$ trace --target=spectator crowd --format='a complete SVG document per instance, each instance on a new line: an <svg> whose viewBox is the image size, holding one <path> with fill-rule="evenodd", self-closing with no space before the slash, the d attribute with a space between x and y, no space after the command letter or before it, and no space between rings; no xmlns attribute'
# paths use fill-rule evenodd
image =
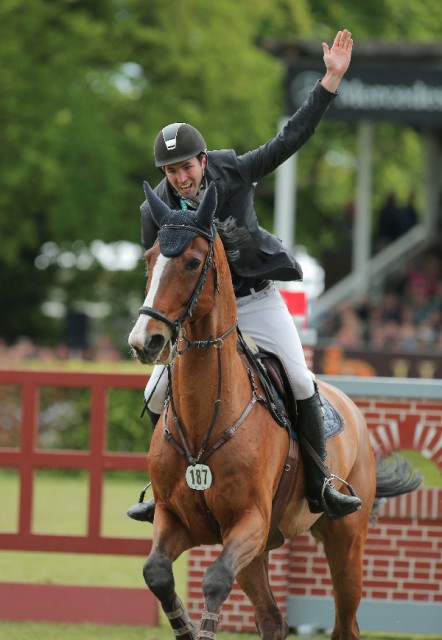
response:
<svg viewBox="0 0 442 640"><path fill-rule="evenodd" d="M387 278L381 293L374 293L354 302L345 304L335 311L325 314L318 325L318 340L323 345L335 345L347 349L367 348L378 351L383 350L400 352L419 351L442 352L442 243L440 242L417 258L408 262L398 274Z"/></svg>
<svg viewBox="0 0 442 640"><path fill-rule="evenodd" d="M4 339L0 339L0 368L6 368L11 365L18 362L37 362L50 365L57 363L61 363L71 360L81 360L89 362L113 362L120 361L124 359L106 335L98 338L93 346L82 349L74 349L67 344L63 343L55 347L44 345L40 345L30 337L24 335L19 337L9 346Z"/></svg>

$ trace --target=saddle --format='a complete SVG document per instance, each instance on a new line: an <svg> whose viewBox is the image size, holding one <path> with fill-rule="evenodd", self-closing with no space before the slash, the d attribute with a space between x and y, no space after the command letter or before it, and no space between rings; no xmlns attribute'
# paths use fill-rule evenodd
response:
<svg viewBox="0 0 442 640"><path fill-rule="evenodd" d="M253 371L257 376L262 386L265 396L265 401L272 416L279 425L287 429L290 433L291 427L296 421L296 399L281 362L277 356L268 352L259 349L248 335L242 333L238 328L238 335L237 350L246 367L250 365Z"/></svg>

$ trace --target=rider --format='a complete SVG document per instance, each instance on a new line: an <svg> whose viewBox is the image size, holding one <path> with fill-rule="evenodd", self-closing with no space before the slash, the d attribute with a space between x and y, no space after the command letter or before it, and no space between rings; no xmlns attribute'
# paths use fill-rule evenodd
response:
<svg viewBox="0 0 442 640"><path fill-rule="evenodd" d="M253 205L254 183L276 169L308 140L336 95L337 88L350 63L353 42L349 31L338 31L331 48L323 42L323 57L327 73L318 81L303 104L289 120L281 132L261 147L239 156L232 150L208 151L203 137L199 131L187 123L172 123L160 131L154 145L155 165L166 174L154 191L172 209L196 209L208 184L215 180L218 196L216 215L219 233L226 250L237 302L238 324L240 330L250 335L261 349L276 354L282 362L297 400L298 419L296 423L305 469L309 506L313 513L325 512L330 519L338 518L356 511L361 505L359 498L343 494L335 489L328 478L329 472L323 463L326 457L323 411L317 388L308 370L300 340L294 322L273 280L285 281L302 279L302 268L277 237L260 228ZM164 406L168 375L161 376L165 366L156 365L145 389L148 411L154 427ZM143 246L147 250L156 241L158 231L146 200L141 206ZM133 519L153 521L154 500L136 505L127 512ZM310 449L321 459L315 462ZM302 441L307 440L307 451Z"/></svg>

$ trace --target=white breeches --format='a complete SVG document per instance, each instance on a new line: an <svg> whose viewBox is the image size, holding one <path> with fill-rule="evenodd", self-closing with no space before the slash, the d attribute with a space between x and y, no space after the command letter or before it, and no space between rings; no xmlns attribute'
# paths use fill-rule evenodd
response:
<svg viewBox="0 0 442 640"><path fill-rule="evenodd" d="M258 347L266 351L277 355L282 362L297 399L301 400L311 397L315 390L311 375L307 367L303 350L295 324L276 285L272 282L264 290L237 299L237 307L238 325L241 331L248 334L254 340ZM149 409L158 414L162 412L167 390L167 373L163 365L156 365L147 384L145 391L146 401L150 396Z"/></svg>

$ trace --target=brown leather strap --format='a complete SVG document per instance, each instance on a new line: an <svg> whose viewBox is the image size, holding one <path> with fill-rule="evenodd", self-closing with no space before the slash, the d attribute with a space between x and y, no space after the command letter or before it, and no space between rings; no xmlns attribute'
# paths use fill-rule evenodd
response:
<svg viewBox="0 0 442 640"><path fill-rule="evenodd" d="M274 497L272 505L272 512L271 523L277 523L284 511L291 497L296 482L298 469L298 447L296 441L290 437L289 447L287 456L284 467L277 490Z"/></svg>
<svg viewBox="0 0 442 640"><path fill-rule="evenodd" d="M218 543L222 543L221 531L218 523L216 519L213 515L208 506L205 498L204 491L198 491L199 494L201 506L204 513L209 522L212 529L217 538Z"/></svg>
<svg viewBox="0 0 442 640"><path fill-rule="evenodd" d="M322 459L318 455L306 438L300 434L299 436L303 448L313 462L318 468L325 478L331 478L331 473L329 469Z"/></svg>

